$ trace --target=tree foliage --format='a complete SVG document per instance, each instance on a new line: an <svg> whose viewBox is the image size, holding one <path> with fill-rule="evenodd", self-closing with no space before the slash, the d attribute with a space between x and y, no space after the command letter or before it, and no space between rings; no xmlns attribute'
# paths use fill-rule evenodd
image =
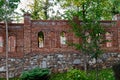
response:
<svg viewBox="0 0 120 80"><path fill-rule="evenodd" d="M73 8L68 9L65 14L67 16L65 16L69 21L70 19L70 23L72 26L72 30L77 37L81 39L82 42L78 44L79 43L73 43L73 47L74 46L81 52L85 55L84 58L85 59L84 62L84 68L86 71L86 66L88 62L87 55L91 56L91 58L95 58L96 60L96 64L97 62L97 58L98 60L99 55L103 53L103 51L101 47L102 44L106 42L105 38L104 37L104 36L106 32L103 27L100 23L100 20L107 18L107 19L111 17L110 10L111 12L111 7L108 6L112 5L110 1L109 3L109 0L91 0L93 1L89 0L74 0L76 1L70 0L65 0L67 1L63 1L63 7L68 7L66 8L73 7ZM80 23L79 19L83 20Z"/></svg>
<svg viewBox="0 0 120 80"><path fill-rule="evenodd" d="M87 14L86 17L86 18L90 19L92 18L94 19L95 17L99 16L99 17L101 20L112 19L114 15L120 13L120 0L57 0L57 1L61 6L64 10L65 8L65 12L71 12L71 15L68 16L72 16L74 14L78 14L82 16L78 17L82 20L83 19L82 15L83 16L82 14L83 12ZM101 16L100 16L96 13L94 12L99 11L97 12L101 13ZM96 6L98 6L97 2L98 4L99 2L99 7ZM96 16L94 15L98 15L97 16Z"/></svg>
<svg viewBox="0 0 120 80"><path fill-rule="evenodd" d="M28 5L30 7L30 11L32 19L37 19L35 20L41 19L45 20L49 19L53 19L54 17L52 14L56 13L55 12L55 10L53 8L55 5L53 1L47 0L34 0L34 2L32 4ZM51 14L53 16L50 16ZM59 18L58 16L57 18Z"/></svg>
<svg viewBox="0 0 120 80"><path fill-rule="evenodd" d="M114 13L114 15L120 12L119 11L118 6L119 8L119 2L117 5L118 0L87 0L70 0L62 1L60 0L60 1L62 4L63 8L69 8L66 11L65 16L70 22L70 23L72 26L72 30L77 37L81 39L81 43L73 43L72 45L76 47L80 52L84 54L84 66L85 72L87 69L87 64L89 59L87 57L88 55L92 57L90 58L95 58L96 62L96 65L98 65L98 60L99 56L103 53L102 46L106 41L104 36L106 32L103 26L101 25L100 20L107 19L112 19L113 15ZM96 66L96 72L97 70L96 76L96 80L98 80L98 66ZM81 20L83 21L78 21Z"/></svg>
<svg viewBox="0 0 120 80"><path fill-rule="evenodd" d="M7 17L7 20L11 20L9 19L12 18L12 14L16 12L13 11L18 7L18 4L20 0L7 0L9 1L5 0L0 0L0 21L2 21L6 19Z"/></svg>
<svg viewBox="0 0 120 80"><path fill-rule="evenodd" d="M48 19L49 15L48 17L48 10L50 5L49 0L34 0L33 4L31 4L29 5L31 9L30 11L31 15L32 18L35 19Z"/></svg>
<svg viewBox="0 0 120 80"><path fill-rule="evenodd" d="M82 2L79 5L75 2L74 1L69 3L74 3L74 6L78 7L78 11L71 10L71 11L68 10L66 14L68 19L72 22L69 23L73 23L71 25L73 26L72 29L77 37L81 38L82 39L82 43L80 44L75 44L78 49L82 50L83 53L94 53L94 55L96 55L98 57L97 55L100 51L101 53L100 48L100 43L101 45L104 41L104 39L103 34L105 33L104 28L100 25L100 21L103 16L103 13L107 12L106 11L104 5L105 7L105 3L107 3L107 0L106 1L102 0L96 1L97 0L90 1L92 0L79 0ZM77 18L83 19L82 20L81 25L78 20L78 23L75 18L75 20L72 20L73 16L77 16ZM90 42L87 40L90 39ZM71 14L72 16L70 16Z"/></svg>
<svg viewBox="0 0 120 80"><path fill-rule="evenodd" d="M24 10L26 9L22 9L22 11L23 13L28 12L31 14L32 19L39 20L39 19L46 20L50 19L54 20L58 19L56 20L61 19L62 19L62 18L61 14L60 9L56 8L57 7L60 5L56 3L56 0L33 0L33 3L32 3L27 6L31 8L27 11Z"/></svg>
<svg viewBox="0 0 120 80"><path fill-rule="evenodd" d="M113 16L114 15L120 13L120 0L111 0L112 4L111 11Z"/></svg>

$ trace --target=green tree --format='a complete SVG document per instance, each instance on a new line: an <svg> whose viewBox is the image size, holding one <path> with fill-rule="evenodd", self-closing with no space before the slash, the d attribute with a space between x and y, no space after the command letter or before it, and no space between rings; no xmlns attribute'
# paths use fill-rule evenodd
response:
<svg viewBox="0 0 120 80"><path fill-rule="evenodd" d="M91 0L93 1L89 0L74 0L76 1L70 0L66 0L65 2L65 6L62 7L68 7L68 8L72 6L75 8L71 8L66 11L65 15L67 16L65 16L69 21L70 19L70 24L72 25L72 29L75 35L82 40L82 42L78 44L79 43L73 43L73 47L74 46L84 54L84 67L85 71L87 70L86 66L88 61L86 56L89 55L92 57L90 58L95 58L96 60L96 65L97 63L98 65L97 60L99 56L99 55L103 53L103 50L101 48L101 44L102 44L107 41L105 40L103 35L104 35L106 31L104 29L100 24L100 20L103 19L110 18L111 16L110 12L111 8L107 7L111 5L112 4L108 1L110 0ZM80 24L79 19L81 19L82 20ZM96 77L97 80L98 80L97 78L99 77ZM98 76L98 75L99 74L95 75Z"/></svg>
<svg viewBox="0 0 120 80"><path fill-rule="evenodd" d="M120 0L111 0L112 5L111 10L112 15L114 16L116 14L120 13Z"/></svg>
<svg viewBox="0 0 120 80"><path fill-rule="evenodd" d="M96 7L96 3L92 3L96 1L94 0L90 1L92 0L73 0L75 1L71 0L56 0L56 3L60 4L61 8L65 10L65 12L69 12L68 11L72 13L77 13L75 14L80 13L80 15L83 11L82 12L83 9L82 8L84 7L84 13L85 13L89 14L85 16L88 18L93 17L94 13L93 15L94 10L93 12L93 7ZM100 19L108 20L109 18L109 20L113 18L114 15L120 13L120 0L95 0L100 2L100 9L99 7L101 14ZM81 19L84 17L80 16L80 20ZM83 4L84 2L84 5ZM72 14L71 15L72 17Z"/></svg>
<svg viewBox="0 0 120 80"><path fill-rule="evenodd" d="M35 20L41 19L46 20L50 18L49 13L49 11L53 10L51 8L53 5L53 3L48 0L34 0L34 2L32 4L28 5L30 7L30 11L32 19L37 19Z"/></svg>
<svg viewBox="0 0 120 80"><path fill-rule="evenodd" d="M0 13L1 11L0 16L0 20L5 22L6 32L6 80L9 80L8 71L8 21L11 20L11 15L15 12L13 11L17 8L19 1L20 0L0 0Z"/></svg>
<svg viewBox="0 0 120 80"><path fill-rule="evenodd" d="M0 0L0 21L4 21L6 18L7 16L7 21L10 21L11 18L13 18L12 15L17 12L13 11L17 8L18 4L18 2L21 0Z"/></svg>
<svg viewBox="0 0 120 80"><path fill-rule="evenodd" d="M56 2L56 0L52 1L53 0L33 0L33 3L31 3L27 6L31 8L27 11L24 10L26 9L22 9L22 11L23 13L28 12L31 14L32 19L39 20L40 19L45 20L52 19L53 20L58 19L56 20L61 19L62 19L61 14L58 8L58 10L54 9L58 6L59 6Z"/></svg>

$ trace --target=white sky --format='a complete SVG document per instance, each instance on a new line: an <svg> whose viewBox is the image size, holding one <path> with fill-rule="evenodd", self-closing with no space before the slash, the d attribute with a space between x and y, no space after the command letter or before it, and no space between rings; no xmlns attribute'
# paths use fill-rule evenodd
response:
<svg viewBox="0 0 120 80"><path fill-rule="evenodd" d="M17 12L20 12L21 13L20 9L24 9L26 11L30 10L29 9L28 5L31 3L33 3L33 0L20 0L20 4L18 6ZM60 10L62 12L64 11L59 9L61 8L58 7L60 6L57 6L53 7L55 11ZM53 0L49 0L51 1Z"/></svg>
<svg viewBox="0 0 120 80"><path fill-rule="evenodd" d="M22 9L26 11L29 11L29 6L28 5L34 2L32 1L34 0L20 0L20 5L19 3L18 7L16 11L21 14L23 15L23 14L20 9ZM58 9L59 10L61 14L62 12L63 14L63 10L60 9L59 6L57 6L53 7L53 8L56 13ZM55 15L53 14L49 13L51 14L48 15ZM23 18L22 16L21 18ZM22 20L23 22L23 19Z"/></svg>
<svg viewBox="0 0 120 80"><path fill-rule="evenodd" d="M29 10L28 5L34 0L20 0L20 5L19 3L17 11L21 13L20 9L25 9L25 11Z"/></svg>
<svg viewBox="0 0 120 80"><path fill-rule="evenodd" d="M29 10L28 5L28 4L32 3L33 0L20 0L20 2L17 9L15 11L21 14L21 17L19 19L21 20L18 22L23 23L24 19L23 21L24 18L23 17L23 12L21 12L21 8L22 9L26 11L28 11ZM15 23L17 22L15 21L14 21Z"/></svg>

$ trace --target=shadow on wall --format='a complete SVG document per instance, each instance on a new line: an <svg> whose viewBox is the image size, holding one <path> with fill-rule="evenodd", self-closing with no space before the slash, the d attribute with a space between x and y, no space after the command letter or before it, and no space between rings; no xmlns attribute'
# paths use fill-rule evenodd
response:
<svg viewBox="0 0 120 80"><path fill-rule="evenodd" d="M120 63L116 63L118 64L114 64L113 67L114 74L115 78L115 80L120 80Z"/></svg>

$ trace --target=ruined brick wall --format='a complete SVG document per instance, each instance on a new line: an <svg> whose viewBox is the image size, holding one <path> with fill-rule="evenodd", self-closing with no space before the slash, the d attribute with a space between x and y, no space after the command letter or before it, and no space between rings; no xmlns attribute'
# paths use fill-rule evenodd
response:
<svg viewBox="0 0 120 80"><path fill-rule="evenodd" d="M73 47L69 46L66 44L61 44L60 42L60 38L61 32L65 32L66 41L76 43L80 43L81 41L80 39L75 37L74 32L73 34L70 30L71 28L68 22L69 21L63 20L31 20L29 14L25 14L24 17L24 24L14 24L10 23L9 26L9 36L15 36L16 38L16 44L15 51L13 52L9 52L11 53L10 56L13 54L17 53L16 56L30 53L35 53L42 52L47 53L54 52L58 52L62 51L65 52L69 51L76 52L76 51ZM119 38L120 38L119 34L120 22L119 18L115 21L101 21L101 23L105 28L108 32L112 33L112 46L107 48L105 43L102 48L107 52L119 52L120 42ZM38 34L39 32L43 32L44 36L44 41L43 46L42 48L38 47L39 43L38 42ZM4 24L2 24L0 25L4 28L0 28L0 35L3 36L4 42L4 47L1 55L5 53L5 43L6 45L5 38L5 28ZM120 16L118 14L117 17L119 17ZM81 20L79 23L81 24Z"/></svg>
<svg viewBox="0 0 120 80"><path fill-rule="evenodd" d="M31 41L32 45L31 46L32 50L30 51L35 52L51 52L64 51L71 50L71 48L66 44L64 45L60 44L60 34L61 32L65 32L65 36L66 36L68 41L74 41L75 39L73 35L73 33L69 32L69 27L67 23L67 21L51 21L53 20L48 21L44 21L40 20L42 21L34 21L32 22L31 31ZM39 48L38 45L38 34L41 30L42 31L44 35L44 46L43 48Z"/></svg>
<svg viewBox="0 0 120 80"><path fill-rule="evenodd" d="M24 51L23 48L24 50L24 43L23 45L24 41L24 37L23 32L24 34L23 24L14 24L16 23L13 24L9 23L8 26L9 27L8 30L8 35L9 33L8 38L11 36L15 37L15 41L12 41L11 42L10 46L11 44L11 46L15 46L15 50L13 51L9 51L9 57L21 57L23 55ZM3 23L1 23L0 26L1 26L0 31L0 36L4 37L3 38L3 47L0 48L3 48L3 51L0 52L0 57L4 57L5 56L6 46L6 38L5 27ZM13 42L15 43L13 44L12 45Z"/></svg>
<svg viewBox="0 0 120 80"><path fill-rule="evenodd" d="M111 39L112 46L111 47L107 47L106 44L106 43L101 47L103 48L105 52L119 52L118 45L119 47L118 40L118 27L117 23L119 22L113 21L101 21L101 24L103 24L105 28L106 32L108 32L112 34L112 41Z"/></svg>
<svg viewBox="0 0 120 80"><path fill-rule="evenodd" d="M66 33L65 35L67 39L68 42L79 43L81 42L80 39L75 37L74 33L70 32L71 27L70 26L68 22L69 21L61 20L30 20L30 17L29 19L29 20L26 20L32 23L29 23L29 28L31 28L26 30L30 32L27 32L27 35L31 35L26 37L30 37L29 38L28 42L27 40L25 43L27 42L28 45L31 42L31 46L30 44L29 47L30 52L44 52L48 53L50 52L67 51L75 51L75 49L72 49L74 48L67 45L68 44L64 45L61 45L60 40L60 34L61 32L65 32ZM102 48L107 52L119 52L119 43L118 45L119 39L119 32L118 34L119 30L119 25L120 21L118 20L116 21L101 21L101 26L102 24L108 33L109 31L112 35L112 42L111 40L112 46L107 48L105 43ZM44 35L44 46L43 48L39 48L38 45L38 34L41 30L42 31ZM30 40L30 42L28 43L29 39ZM79 22L80 24L82 23L80 22ZM27 16L29 17L31 16ZM24 31L26 31L25 29Z"/></svg>
<svg viewBox="0 0 120 80"><path fill-rule="evenodd" d="M73 34L70 30L71 28L70 26L66 20L31 20L29 14L25 14L24 17L24 24L21 23L21 24L10 23L9 26L9 36L15 36L16 38L15 51L13 52L9 52L9 73L10 71L9 76L11 77L19 75L22 71L31 69L35 67L48 68L56 72L60 71L64 71L76 65L78 65L78 67L81 67L83 64L84 58L83 60L83 55L79 52L73 47L69 46L66 44L61 44L60 38L61 34L61 32L64 32L65 33L66 41L76 43L80 43L81 41L80 39L75 37L74 32ZM108 32L112 33L112 46L107 48L105 43L102 47L105 51L105 55L104 53L99 60L101 68L110 67L115 62L120 61L120 28L120 19L118 14L117 16L117 20L113 21L101 21L101 23L105 28ZM5 32L5 27L3 23L0 23L0 36L2 36L4 41L3 44L3 50L4 51L0 52L0 77L1 77L5 76L4 71L5 73L5 50L6 52L5 43L6 45L5 39L6 41ZM44 36L44 40L43 47L39 47L38 38L38 34L39 32L43 32ZM93 68L95 67L95 61L90 59L89 64L90 65L92 69ZM82 24L81 20L79 23ZM12 44L10 45L15 45L13 44Z"/></svg>

